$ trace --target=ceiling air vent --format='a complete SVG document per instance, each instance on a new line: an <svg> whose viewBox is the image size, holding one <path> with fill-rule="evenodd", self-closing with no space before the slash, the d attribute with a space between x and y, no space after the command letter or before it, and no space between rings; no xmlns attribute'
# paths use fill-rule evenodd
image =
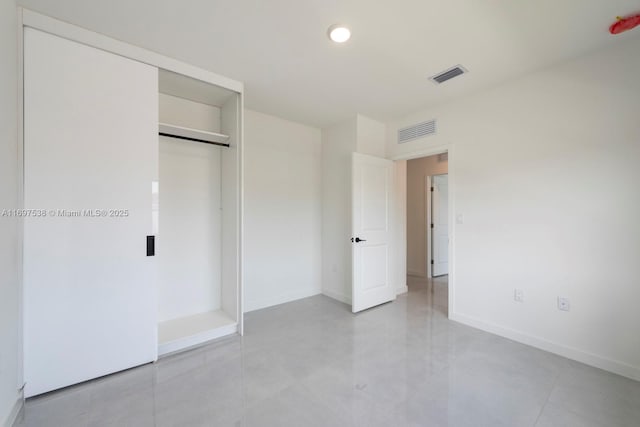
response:
<svg viewBox="0 0 640 427"><path fill-rule="evenodd" d="M403 128L398 130L398 143L401 144L415 139L434 134L436 133L436 120L432 120L424 122L418 124Z"/></svg>
<svg viewBox="0 0 640 427"><path fill-rule="evenodd" d="M429 78L435 83L440 84L453 78L461 75L467 72L465 68L460 65L458 65L452 68L451 68Z"/></svg>

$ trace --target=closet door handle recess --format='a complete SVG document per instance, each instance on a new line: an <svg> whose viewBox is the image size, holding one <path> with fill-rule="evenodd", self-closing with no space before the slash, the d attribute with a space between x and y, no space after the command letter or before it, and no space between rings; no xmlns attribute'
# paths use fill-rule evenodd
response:
<svg viewBox="0 0 640 427"><path fill-rule="evenodd" d="M155 256L155 236L151 235L152 236L146 236L146 256Z"/></svg>

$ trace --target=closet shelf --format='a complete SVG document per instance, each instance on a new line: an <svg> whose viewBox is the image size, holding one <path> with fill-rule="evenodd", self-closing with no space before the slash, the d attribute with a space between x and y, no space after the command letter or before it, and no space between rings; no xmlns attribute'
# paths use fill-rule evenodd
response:
<svg viewBox="0 0 640 427"><path fill-rule="evenodd" d="M228 142L229 136L223 134L190 128L164 123L159 123L159 134L163 136L177 137L177 138L209 143L228 146Z"/></svg>
<svg viewBox="0 0 640 427"><path fill-rule="evenodd" d="M237 332L237 322L231 318L228 314L221 310L216 310L158 323L159 356L162 356L180 350L204 343L211 340L235 333Z"/></svg>

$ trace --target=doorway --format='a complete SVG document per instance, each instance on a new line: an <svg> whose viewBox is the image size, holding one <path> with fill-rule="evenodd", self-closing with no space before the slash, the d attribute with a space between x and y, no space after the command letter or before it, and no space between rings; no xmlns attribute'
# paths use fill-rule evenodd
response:
<svg viewBox="0 0 640 427"><path fill-rule="evenodd" d="M448 156L445 152L440 154L408 160L406 164L406 197L407 275L412 276L426 278L448 274Z"/></svg>
<svg viewBox="0 0 640 427"><path fill-rule="evenodd" d="M406 265L408 297L414 299L424 299L439 312L446 314L448 309L449 255L449 160L447 152L441 153L406 160Z"/></svg>

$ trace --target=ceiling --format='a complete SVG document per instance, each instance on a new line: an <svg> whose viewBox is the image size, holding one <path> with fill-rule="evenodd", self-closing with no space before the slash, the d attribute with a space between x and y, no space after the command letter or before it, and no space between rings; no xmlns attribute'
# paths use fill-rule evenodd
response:
<svg viewBox="0 0 640 427"><path fill-rule="evenodd" d="M640 11L640 0L547 0L525 1L501 0L190 0L56 0L18 0L18 4L54 17L193 64L244 82L247 108L320 127L332 124L359 113L381 120L389 120L487 88L526 73L627 39L640 37L640 29L613 37L606 31L616 16ZM326 36L327 27L335 23L345 23L352 29L352 40L342 45L333 44ZM470 73L438 86L429 81L427 77L461 63Z"/></svg>

